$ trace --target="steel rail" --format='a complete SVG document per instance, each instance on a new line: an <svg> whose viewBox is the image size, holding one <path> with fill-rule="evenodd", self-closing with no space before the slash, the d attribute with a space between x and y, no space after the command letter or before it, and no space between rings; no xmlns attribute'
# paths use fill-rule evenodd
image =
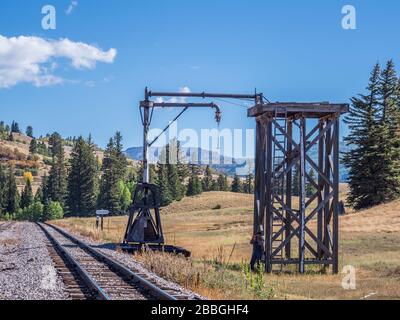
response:
<svg viewBox="0 0 400 320"><path fill-rule="evenodd" d="M55 237L50 234L42 224L38 223L38 225L56 249L59 254L63 255L70 264L74 266L81 278L89 289L96 294L99 300L111 300L110 298L104 291L100 286L84 268L80 263L76 261L76 259L71 256Z"/></svg>
<svg viewBox="0 0 400 320"><path fill-rule="evenodd" d="M151 296L153 296L161 300L179 300L171 294L160 288L151 282L137 274L132 271L120 263L114 260L102 253L98 250L79 240L65 231L60 228L50 224L44 224L53 229L76 244L87 252L95 258L99 260L117 272L121 276L132 280L141 287L145 290L149 292Z"/></svg>

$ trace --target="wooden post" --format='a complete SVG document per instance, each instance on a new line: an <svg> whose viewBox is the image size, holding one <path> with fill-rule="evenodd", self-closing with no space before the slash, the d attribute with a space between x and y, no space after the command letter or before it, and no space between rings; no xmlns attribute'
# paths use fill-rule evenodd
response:
<svg viewBox="0 0 400 320"><path fill-rule="evenodd" d="M293 143L292 145L293 131L293 124L292 120L289 120L287 129L289 138L291 139L287 139L287 155L286 155L288 162L287 164L290 168L293 160L292 155ZM288 208L292 208L292 189L293 171L289 170L287 174L286 181L286 204ZM292 220L290 213L286 211L285 235L285 239L288 239L290 237ZM291 241L289 241L285 247L285 251L286 259L291 259Z"/></svg>
<svg viewBox="0 0 400 320"><path fill-rule="evenodd" d="M325 175L328 180L330 179L331 166L330 163L330 157L332 149L332 130L333 129L329 128L326 133L325 138ZM328 249L330 246L329 240L330 234L329 236L330 218L330 202L328 201L324 208L324 244ZM324 182L324 199L328 199L330 192L330 185L326 182ZM328 257L325 253L324 258L328 259ZM330 120L326 122L326 126L329 124Z"/></svg>
<svg viewBox="0 0 400 320"><path fill-rule="evenodd" d="M339 143L340 135L339 137L340 124L339 117L335 118L334 131L334 161L333 159L334 165L334 187L333 210L333 273L336 274L339 272L339 151L340 153Z"/></svg>
<svg viewBox="0 0 400 320"><path fill-rule="evenodd" d="M272 171L273 173L272 164L272 120L269 116L266 120L266 173L264 173L266 176L266 189L264 194L266 207L265 214L265 232L264 236L265 242L265 268L267 273L272 273L272 259L271 255L272 251L272 221L273 217L272 202Z"/></svg>
<svg viewBox="0 0 400 320"><path fill-rule="evenodd" d="M324 172L324 136L321 137L318 143L318 164L320 172ZM323 223L324 225L323 216L324 212L322 207L318 212L317 223L317 238L323 243ZM318 172L318 206L323 202L322 194L324 187L324 183L323 179ZM320 245L318 243L317 250L319 259L323 259L323 252ZM319 126L319 134L323 133L324 126L324 122L320 121Z"/></svg>
<svg viewBox="0 0 400 320"><path fill-rule="evenodd" d="M300 120L300 213L300 225L299 248L299 271L302 275L305 271L305 226L306 204L305 206L306 191L305 187L306 183L306 154L305 156L306 148L306 119L302 116Z"/></svg>
<svg viewBox="0 0 400 320"><path fill-rule="evenodd" d="M265 154L266 156L265 147L265 128L264 119L260 118L256 121L257 128L256 137L256 161L255 184L254 207L253 239L252 237L253 251L250 264L252 269L254 269L256 264L262 261L264 255L265 258L265 244L263 240L264 234L265 193Z"/></svg>

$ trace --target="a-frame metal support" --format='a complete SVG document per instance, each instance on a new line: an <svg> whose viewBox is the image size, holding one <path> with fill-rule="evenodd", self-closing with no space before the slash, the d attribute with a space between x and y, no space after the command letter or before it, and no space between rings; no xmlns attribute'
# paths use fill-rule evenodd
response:
<svg viewBox="0 0 400 320"><path fill-rule="evenodd" d="M124 239L124 245L149 244L161 245L165 243L161 224L160 207L158 199L159 195L157 186L150 184L149 163L149 149L170 126L174 122L178 120L189 108L210 108L215 110L215 119L219 125L221 118L221 112L219 106L214 103L185 102L183 98L181 102L154 102L149 99L153 97L167 97L196 98L237 99L254 100L255 104L263 103L264 99L263 94L256 92L250 95L242 94L226 94L208 93L204 92L200 93L170 92L153 92L145 88L145 98L140 104L140 111L143 128L143 181L138 186L135 192L132 208L129 217ZM162 132L162 133L151 142L148 141L148 135L154 111L157 108L181 108L182 110L170 123Z"/></svg>

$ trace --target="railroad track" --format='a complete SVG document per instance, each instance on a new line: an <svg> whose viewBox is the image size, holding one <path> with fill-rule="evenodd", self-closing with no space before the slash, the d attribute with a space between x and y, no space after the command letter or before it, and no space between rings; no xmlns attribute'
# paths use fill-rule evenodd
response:
<svg viewBox="0 0 400 320"><path fill-rule="evenodd" d="M191 298L185 295L180 292L169 289L160 287L145 275L133 272L122 264L76 238L65 231L52 225L39 223L38 225L49 240L49 252L56 264L56 268L63 279L72 300L83 300L87 299L92 300L187 300Z"/></svg>

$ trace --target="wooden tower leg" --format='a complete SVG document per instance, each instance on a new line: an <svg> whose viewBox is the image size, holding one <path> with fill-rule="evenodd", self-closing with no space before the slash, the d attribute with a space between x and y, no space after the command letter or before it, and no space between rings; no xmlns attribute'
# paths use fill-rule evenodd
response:
<svg viewBox="0 0 400 320"><path fill-rule="evenodd" d="M266 130L266 169L266 179L265 202L266 206L265 217L265 233L264 237L265 241L265 269L267 273L272 273L272 255L271 257L272 249L272 226L273 212L272 205L273 207L272 190L272 160L272 146L273 142L272 137L272 119L267 117Z"/></svg>
<svg viewBox="0 0 400 320"><path fill-rule="evenodd" d="M340 138L339 133L340 127L339 118L337 117L334 124L334 151L333 149L334 154L333 158L334 166L334 187L333 210L333 273L335 274L339 273L339 154L340 150L339 147L339 140Z"/></svg>

